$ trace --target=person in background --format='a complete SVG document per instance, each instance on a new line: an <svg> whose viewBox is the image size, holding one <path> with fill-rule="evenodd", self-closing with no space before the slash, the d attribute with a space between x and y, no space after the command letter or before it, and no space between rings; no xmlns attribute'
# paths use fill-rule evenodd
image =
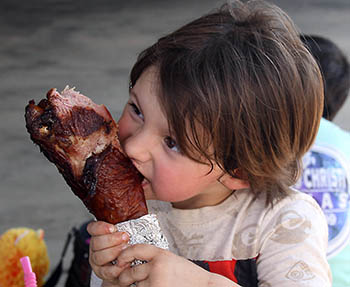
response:
<svg viewBox="0 0 350 287"><path fill-rule="evenodd" d="M350 286L350 180L350 134L331 122L345 102L349 94L350 84L350 69L348 60L339 47L329 39L314 35L301 35L301 39L314 57L318 63L324 80L324 110L316 140L309 152L303 157L304 171L297 184L296 188L313 196L322 208L327 218L329 230L329 243L327 255L331 268L333 277L333 287L343 287Z"/></svg>

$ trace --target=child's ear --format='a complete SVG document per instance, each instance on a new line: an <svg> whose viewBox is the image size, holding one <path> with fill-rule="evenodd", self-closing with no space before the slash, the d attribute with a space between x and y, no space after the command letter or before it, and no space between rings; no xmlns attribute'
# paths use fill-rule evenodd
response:
<svg viewBox="0 0 350 287"><path fill-rule="evenodd" d="M243 179L240 177L233 177L226 173L225 173L217 180L229 189L234 190L249 188L250 186L248 180L244 179Z"/></svg>

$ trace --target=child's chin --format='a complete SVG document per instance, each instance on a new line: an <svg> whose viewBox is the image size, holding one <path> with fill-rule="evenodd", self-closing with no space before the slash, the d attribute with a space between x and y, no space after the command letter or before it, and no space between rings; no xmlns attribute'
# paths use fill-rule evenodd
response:
<svg viewBox="0 0 350 287"><path fill-rule="evenodd" d="M152 192L152 190L149 185L145 187L144 190L145 199L148 200L155 200L157 199L156 195Z"/></svg>

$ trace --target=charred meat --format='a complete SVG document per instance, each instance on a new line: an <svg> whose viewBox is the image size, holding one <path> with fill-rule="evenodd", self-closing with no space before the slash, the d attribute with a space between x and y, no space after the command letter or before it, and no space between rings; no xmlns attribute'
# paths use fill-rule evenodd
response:
<svg viewBox="0 0 350 287"><path fill-rule="evenodd" d="M32 99L26 107L25 112L26 127L33 142L39 145L40 149L49 160L54 163L74 193L80 198L91 213L98 219L114 224L148 214L142 186L143 177L133 165L129 158L122 152L117 135L118 128L110 113L105 106L96 104L86 97L73 89L66 87L61 94L55 89L49 90L45 99L41 100L37 106Z"/></svg>

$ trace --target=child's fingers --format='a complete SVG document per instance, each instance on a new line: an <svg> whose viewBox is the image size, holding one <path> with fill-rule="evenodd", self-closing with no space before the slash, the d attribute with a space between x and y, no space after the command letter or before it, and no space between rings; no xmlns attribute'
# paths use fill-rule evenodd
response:
<svg viewBox="0 0 350 287"><path fill-rule="evenodd" d="M129 286L135 282L138 282L146 280L148 278L150 271L151 268L149 263L145 263L132 267L133 268L128 268L121 272L118 279L120 285L125 286ZM139 285L140 283L136 284Z"/></svg>
<svg viewBox="0 0 350 287"><path fill-rule="evenodd" d="M87 230L90 235L93 236L108 234L113 233L117 231L117 228L112 224L110 224L106 222L101 221L98 221L94 222L90 222L87 227Z"/></svg>
<svg viewBox="0 0 350 287"><path fill-rule="evenodd" d="M115 282L120 274L126 267L124 267L122 268L115 265L107 265L109 266L105 266L95 267L94 270L95 274L100 278L101 278L104 280L112 282Z"/></svg>
<svg viewBox="0 0 350 287"><path fill-rule="evenodd" d="M95 236L91 237L90 243L90 247L91 251L97 251L113 247L115 246L124 244L128 242L129 238L128 234L124 232L114 232L116 233L103 235Z"/></svg>
<svg viewBox="0 0 350 287"><path fill-rule="evenodd" d="M151 245L145 244L137 244L130 246L122 251L118 257L118 265L120 266L124 266L124 264L130 263L136 259L148 261L150 261L160 252L165 252L165 250L156 247Z"/></svg>
<svg viewBox="0 0 350 287"><path fill-rule="evenodd" d="M108 264L117 258L122 250L126 245L119 245L117 246L97 251L91 252L89 259L90 260L90 264L92 264L100 266Z"/></svg>

